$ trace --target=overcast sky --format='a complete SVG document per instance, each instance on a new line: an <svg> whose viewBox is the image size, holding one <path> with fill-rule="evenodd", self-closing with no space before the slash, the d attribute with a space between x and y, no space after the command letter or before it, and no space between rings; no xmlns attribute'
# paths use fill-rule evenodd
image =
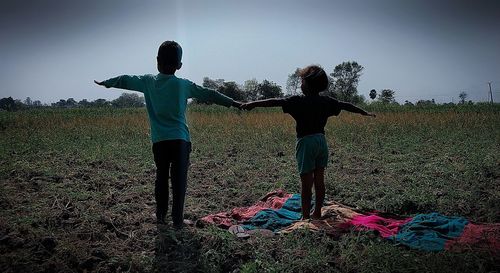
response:
<svg viewBox="0 0 500 273"><path fill-rule="evenodd" d="M66 0L2 1L0 8L1 41L0 46L0 97L12 97L23 100L27 97L44 102L53 102L69 98L94 100L98 98L113 99L121 94L122 90L101 88L93 84L93 79L102 80L121 74L156 74L156 55L158 47L164 40L176 40L184 49L183 66L177 75L201 84L203 77L220 78L242 84L248 79L271 80L285 88L287 76L297 68L312 64L321 64L330 74L336 65L344 61L356 61L365 68L358 88L359 93L368 97L369 90L394 89L398 102L434 99L439 102L458 101L458 94L464 90L474 101L486 101L488 97L488 82L492 80L494 99L500 102L500 0L399 0L301 1L281 0L235 1L198 1Z"/></svg>

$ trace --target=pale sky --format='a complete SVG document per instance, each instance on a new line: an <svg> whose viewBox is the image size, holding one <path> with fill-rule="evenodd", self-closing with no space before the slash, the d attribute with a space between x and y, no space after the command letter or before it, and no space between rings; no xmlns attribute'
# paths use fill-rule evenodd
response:
<svg viewBox="0 0 500 273"><path fill-rule="evenodd" d="M114 99L124 91L116 89L105 89L93 84L93 79L102 80L122 74L156 74L156 55L158 47L164 40L175 40L184 48L183 67L176 75L201 84L204 76L243 84L247 79L270 80L285 88L287 77L295 68L318 63L330 74L336 65L344 61L356 61L365 68L357 91L368 98L369 90L394 89L398 102L434 99L438 102L458 101L458 94L464 90L473 101L488 101L488 82L492 81L494 101L500 101L500 0L397 0L303 1L281 0L233 1L178 1L88 0L82 1L58 0L32 1L2 1L0 8L1 41L0 46L0 97L11 97L23 100L27 97L47 103L69 98L94 100L98 98Z"/></svg>

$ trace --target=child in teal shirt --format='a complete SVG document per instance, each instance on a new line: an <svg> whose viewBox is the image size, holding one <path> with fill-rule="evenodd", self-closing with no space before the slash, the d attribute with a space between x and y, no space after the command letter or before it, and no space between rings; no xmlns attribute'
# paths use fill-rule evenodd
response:
<svg viewBox="0 0 500 273"><path fill-rule="evenodd" d="M303 219L310 219L310 213L312 190L313 184L315 190L316 198L315 206L312 218L319 219L321 216L321 210L325 195L324 171L328 161L328 150L324 128L330 116L336 116L343 110L368 116L375 116L349 103L343 102L327 96L320 96L319 93L326 90L328 86L328 78L324 70L320 66L312 65L301 70L299 74L302 80L301 90L305 96L292 96L287 98L277 99L270 99L251 102L242 105L243 109L250 110L256 107L274 107L278 106L282 107L283 112L289 114L295 119L296 123L297 142L296 143L296 160L302 183L301 192L302 213Z"/></svg>
<svg viewBox="0 0 500 273"><path fill-rule="evenodd" d="M125 75L112 78L101 82L94 81L99 85L142 92L144 94L150 125L154 158L156 166L155 197L157 206L156 215L158 223L164 223L168 208L169 190L168 184L169 172L171 178L173 203L172 210L172 220L175 227L182 227L185 195L187 184L187 173L191 148L190 136L186 120L187 99L192 98L206 102L212 102L218 105L240 107L240 103L216 91L199 86L188 80L175 77L175 72L182 67L182 49L179 44L174 41L166 41L159 47L157 59L157 68L160 73L156 75L141 75L137 76Z"/></svg>

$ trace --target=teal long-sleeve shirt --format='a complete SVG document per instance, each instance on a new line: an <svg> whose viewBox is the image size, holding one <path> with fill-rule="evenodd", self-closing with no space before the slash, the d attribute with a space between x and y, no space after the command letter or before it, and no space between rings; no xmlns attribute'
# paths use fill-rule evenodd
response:
<svg viewBox="0 0 500 273"><path fill-rule="evenodd" d="M190 98L195 98L201 101L213 103L229 107L234 103L234 100L214 90L202 87L188 80L176 77L175 75L168 75L160 73L156 75L144 75L136 76L124 75L116 77L103 81L102 84L108 88L112 87L142 92L144 94L146 106L149 118L151 131L151 138L153 143L165 140L181 139L190 142L190 137L186 117L187 100Z"/></svg>

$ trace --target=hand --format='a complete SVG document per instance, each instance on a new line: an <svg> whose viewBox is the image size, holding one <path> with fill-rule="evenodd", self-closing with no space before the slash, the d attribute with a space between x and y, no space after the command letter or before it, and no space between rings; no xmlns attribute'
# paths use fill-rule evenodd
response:
<svg viewBox="0 0 500 273"><path fill-rule="evenodd" d="M100 82L96 80L94 80L94 84L95 83L98 85L103 86L107 88L108 88L107 85L106 87L102 81Z"/></svg>
<svg viewBox="0 0 500 273"><path fill-rule="evenodd" d="M255 109L255 104L254 104L250 102L248 103L246 103L242 104L241 108L245 110L249 110L248 111L253 109L254 107Z"/></svg>
<svg viewBox="0 0 500 273"><path fill-rule="evenodd" d="M238 101L234 101L232 104L232 106L238 108L240 110L242 110L242 105L244 104Z"/></svg>

